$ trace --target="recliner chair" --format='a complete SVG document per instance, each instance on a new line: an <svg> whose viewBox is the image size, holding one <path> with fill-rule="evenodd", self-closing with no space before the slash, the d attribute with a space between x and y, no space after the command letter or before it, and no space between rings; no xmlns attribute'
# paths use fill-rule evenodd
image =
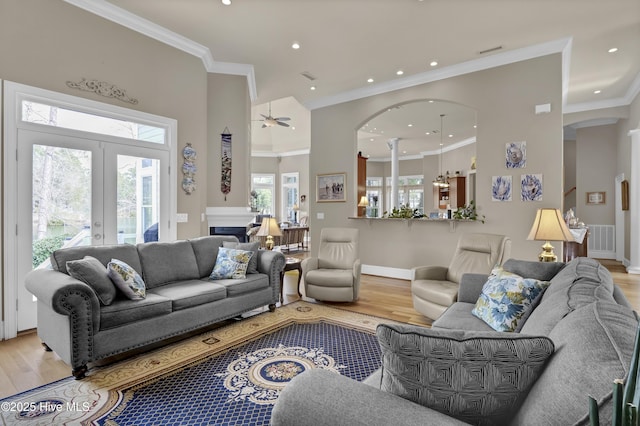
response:
<svg viewBox="0 0 640 426"><path fill-rule="evenodd" d="M350 228L322 228L320 236L319 248L317 257L311 257L304 259L301 265L302 269L302 276L306 296L317 300L337 302L351 302L357 300L359 294L361 267L359 256L359 230Z"/></svg>
<svg viewBox="0 0 640 426"><path fill-rule="evenodd" d="M411 289L414 309L429 318L435 320L450 306L457 300L459 284L462 275L466 273L474 273L489 274L494 267L509 258L511 250L511 238L502 235L475 233L462 234L449 267L437 266L421 266L412 268L412 274Z"/></svg>

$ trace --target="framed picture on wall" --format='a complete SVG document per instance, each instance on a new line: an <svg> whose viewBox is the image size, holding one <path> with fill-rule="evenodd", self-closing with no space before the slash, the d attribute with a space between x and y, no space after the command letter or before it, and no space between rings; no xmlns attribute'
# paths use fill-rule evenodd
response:
<svg viewBox="0 0 640 426"><path fill-rule="evenodd" d="M319 174L316 178L316 202L346 202L346 173L331 173L329 174Z"/></svg>
<svg viewBox="0 0 640 426"><path fill-rule="evenodd" d="M602 191L598 191L600 192L587 192L586 195L586 204L591 205L596 205L605 204L606 202L606 192Z"/></svg>

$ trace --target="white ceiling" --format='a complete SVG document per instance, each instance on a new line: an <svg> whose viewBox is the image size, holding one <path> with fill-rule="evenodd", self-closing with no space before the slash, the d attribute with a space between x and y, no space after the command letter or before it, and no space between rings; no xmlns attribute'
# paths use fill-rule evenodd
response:
<svg viewBox="0 0 640 426"><path fill-rule="evenodd" d="M248 75L253 95L254 118L267 109L270 100L274 116L290 116L296 129L277 128L261 129L257 122L252 127L257 150L268 147L269 140L276 152L308 137L308 120L300 116L310 109L347 99L436 79L476 67L488 67L520 52L535 56L559 49L565 56L565 111L577 111L627 104L640 88L640 0L280 0L233 0L232 6L224 6L216 0L65 0L104 16L116 10L122 15L122 9L196 43L195 55L205 50L210 68L242 70ZM303 71L317 78L313 82L302 76ZM479 52L499 46L500 50L484 54ZM290 48L294 41L302 46L297 50ZM432 60L439 62L436 67L429 66ZM613 47L619 50L615 53L607 53ZM397 70L403 70L403 76L396 75Z"/></svg>

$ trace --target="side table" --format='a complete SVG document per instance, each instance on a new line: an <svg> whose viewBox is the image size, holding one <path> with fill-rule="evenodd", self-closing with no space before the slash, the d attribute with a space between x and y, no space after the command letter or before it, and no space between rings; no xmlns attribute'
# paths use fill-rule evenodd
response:
<svg viewBox="0 0 640 426"><path fill-rule="evenodd" d="M281 273L281 281L280 302L283 303L284 273L287 271L298 270L298 279L297 284L298 294L301 298L302 295L300 289L300 285L302 274L301 259L291 257L287 257L283 271Z"/></svg>

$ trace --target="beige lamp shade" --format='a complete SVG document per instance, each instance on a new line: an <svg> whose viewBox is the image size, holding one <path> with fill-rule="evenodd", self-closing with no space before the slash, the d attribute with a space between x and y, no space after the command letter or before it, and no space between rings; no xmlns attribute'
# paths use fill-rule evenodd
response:
<svg viewBox="0 0 640 426"><path fill-rule="evenodd" d="M269 250L272 250L274 246L274 242L273 237L282 235L281 231L275 218L264 218L258 231L256 235L266 237L265 247Z"/></svg>
<svg viewBox="0 0 640 426"><path fill-rule="evenodd" d="M369 206L369 204L367 196L361 196L360 200L357 206L360 207L365 207Z"/></svg>
<svg viewBox="0 0 640 426"><path fill-rule="evenodd" d="M259 236L281 236L282 234L278 224L275 218L263 218L260 228L256 235Z"/></svg>
<svg viewBox="0 0 640 426"><path fill-rule="evenodd" d="M560 210L551 208L538 209L534 222L527 239L531 240L546 241L542 247L543 251L539 256L539 261L548 261L553 262L557 261L557 257L553 252L553 247L548 241L573 241L574 238L564 220Z"/></svg>

